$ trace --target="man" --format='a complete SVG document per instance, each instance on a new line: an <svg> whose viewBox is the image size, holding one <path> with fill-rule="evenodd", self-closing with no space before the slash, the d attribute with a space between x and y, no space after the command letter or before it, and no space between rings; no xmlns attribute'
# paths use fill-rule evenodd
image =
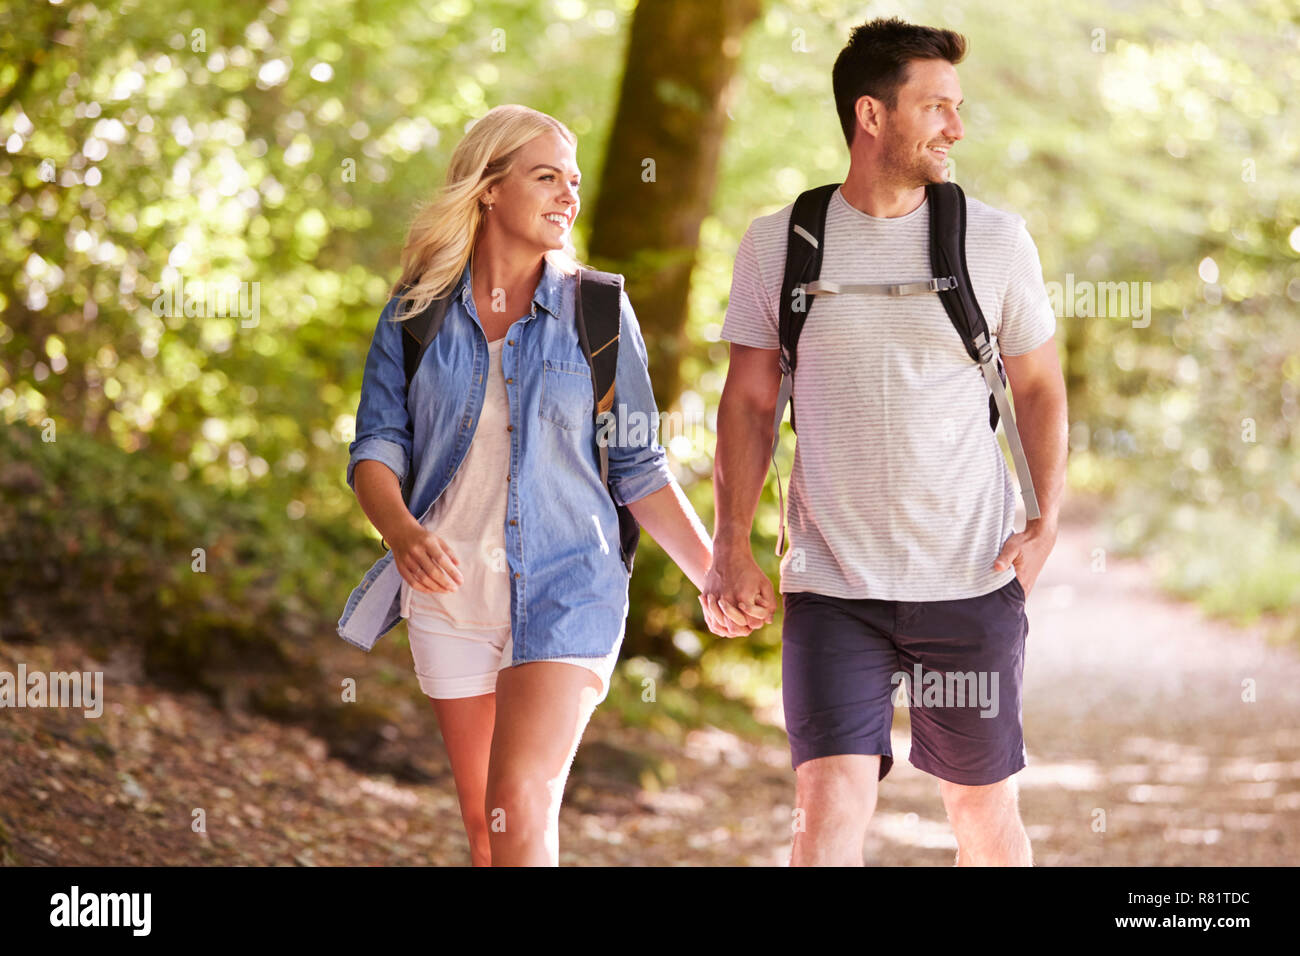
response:
<svg viewBox="0 0 1300 956"><path fill-rule="evenodd" d="M1041 516L1014 534L1015 488L989 422L989 388L936 295L810 295L792 384L798 431L788 510L791 545L782 562L784 706L798 791L791 865L861 865L865 834L882 780L892 765L890 730L896 686L910 687L911 763L935 777L958 843L957 865L1031 865L1031 849L1019 815L1014 774L1025 765L1019 696L1027 625L1024 603L1055 542L1066 455L1067 409L1050 308L1036 248L1021 218L970 198L965 249L973 288L1004 362ZM930 279L927 184L946 180L945 157L964 132L959 110L963 98L955 66L965 55L966 39L950 31L879 19L856 28L832 69L836 106L851 156L848 176L827 207L820 279L845 284L898 284ZM778 317L791 208L754 220L739 246L722 337L731 342L730 365L717 420L715 558L701 601L720 620L727 601L745 615L733 635L770 622L776 597L750 552L751 525L768 466L780 379ZM921 693L934 673L952 690L953 675L970 677L971 700Z"/></svg>

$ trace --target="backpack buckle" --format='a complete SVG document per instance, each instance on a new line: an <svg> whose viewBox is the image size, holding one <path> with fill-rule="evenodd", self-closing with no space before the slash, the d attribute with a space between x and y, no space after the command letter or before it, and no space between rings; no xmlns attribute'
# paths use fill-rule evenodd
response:
<svg viewBox="0 0 1300 956"><path fill-rule="evenodd" d="M982 364L988 364L994 358L994 353L991 344L983 333L976 337L975 342L979 356L979 362Z"/></svg>
<svg viewBox="0 0 1300 956"><path fill-rule="evenodd" d="M955 276L930 279L930 290L937 292L949 291L957 288L957 281Z"/></svg>
<svg viewBox="0 0 1300 956"><path fill-rule="evenodd" d="M779 358L779 367L783 376L787 376L791 374L791 368L788 350L783 346L780 351Z"/></svg>

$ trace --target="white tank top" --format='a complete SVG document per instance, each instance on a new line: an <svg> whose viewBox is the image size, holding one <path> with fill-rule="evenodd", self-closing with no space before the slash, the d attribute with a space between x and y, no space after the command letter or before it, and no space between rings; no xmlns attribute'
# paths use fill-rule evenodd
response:
<svg viewBox="0 0 1300 956"><path fill-rule="evenodd" d="M504 337L489 343L489 371L484 403L472 442L461 465L423 524L441 537L458 560L464 582L453 592L429 594L412 589L403 579L401 616L409 618L413 610L421 615L434 615L462 628L481 629L502 627L511 625L509 568L506 558L505 528L510 457L509 408L501 360Z"/></svg>

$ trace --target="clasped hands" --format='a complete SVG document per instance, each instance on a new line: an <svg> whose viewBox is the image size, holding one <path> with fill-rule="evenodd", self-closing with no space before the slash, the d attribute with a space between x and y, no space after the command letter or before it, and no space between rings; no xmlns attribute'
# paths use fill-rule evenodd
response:
<svg viewBox="0 0 1300 956"><path fill-rule="evenodd" d="M775 591L770 580L758 566L747 547L734 553L715 553L713 563L707 575L699 598L709 630L715 635L723 637L743 637L772 621L776 607Z"/></svg>

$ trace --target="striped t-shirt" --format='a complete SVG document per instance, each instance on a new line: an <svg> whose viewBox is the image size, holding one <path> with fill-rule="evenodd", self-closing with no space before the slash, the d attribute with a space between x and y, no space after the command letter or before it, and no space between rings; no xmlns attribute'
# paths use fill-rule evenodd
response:
<svg viewBox="0 0 1300 956"><path fill-rule="evenodd" d="M989 391L980 368L970 357L936 293L895 297L853 294L809 296L809 312L798 343L793 389L797 441L787 500L789 547L781 563L781 592L809 591L842 598L917 601L953 600L985 594L1010 582L1015 570L995 571L992 564L1014 529L1017 489L989 421ZM1044 284L1037 250L1020 217L968 198L966 253L973 286L991 334L1003 355L1024 355L1054 335L1055 319ZM854 207L836 190L826 216L821 279L849 283L897 283L930 279L928 200L901 218L876 218ZM753 221L739 245L721 338L745 346L779 349L778 313L791 205Z"/></svg>

